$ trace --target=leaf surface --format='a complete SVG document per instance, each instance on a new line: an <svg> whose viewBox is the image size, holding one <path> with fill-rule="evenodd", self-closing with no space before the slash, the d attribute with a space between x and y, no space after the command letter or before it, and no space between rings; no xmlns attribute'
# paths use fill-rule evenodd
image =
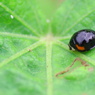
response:
<svg viewBox="0 0 95 95"><path fill-rule="evenodd" d="M0 0L0 95L31 95L39 95L64 95L94 95L95 83L94 85L95 77L94 69L95 65L95 49L92 50L84 53L80 53L76 51L74 52L70 51L68 45L71 36L77 31L83 29L95 29L95 1L89 0L64 0L62 3L62 0L58 1L53 1L55 0L45 2L44 0L10 0L4 1L6 0ZM78 68L75 68L81 65L80 61L75 63L70 73L68 71L63 78L57 78L55 75L59 72L65 70L66 70L67 67L71 65L75 58L79 57L86 61L92 69L92 71L82 66Z"/></svg>

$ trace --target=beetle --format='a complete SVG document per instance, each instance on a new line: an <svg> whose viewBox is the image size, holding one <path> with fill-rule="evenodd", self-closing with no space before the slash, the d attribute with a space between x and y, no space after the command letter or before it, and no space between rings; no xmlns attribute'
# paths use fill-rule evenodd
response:
<svg viewBox="0 0 95 95"><path fill-rule="evenodd" d="M69 49L72 50L76 50L80 52L88 51L94 48L95 46L95 31L90 29L82 29L84 30L80 30L75 33L74 33L69 42Z"/></svg>

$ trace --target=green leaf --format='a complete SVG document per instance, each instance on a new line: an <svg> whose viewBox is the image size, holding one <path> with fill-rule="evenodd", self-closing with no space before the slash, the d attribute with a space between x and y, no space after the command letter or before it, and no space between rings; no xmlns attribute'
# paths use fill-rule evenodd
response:
<svg viewBox="0 0 95 95"><path fill-rule="evenodd" d="M84 53L80 53L76 51L74 52L70 51L68 45L71 36L77 31L83 29L95 29L95 1L91 0L62 0L64 1L60 0L51 0L46 1L42 0L0 0L0 95L55 95L94 95L95 83L94 85L95 77L94 69L95 65L95 49L89 51ZM70 66L74 60L74 59L78 57L85 61L89 64L89 67L82 66L79 62L75 62L75 64L72 69L68 72L62 75L64 77L60 78L55 76L57 73L66 70L66 68ZM78 66L81 65L81 67Z"/></svg>

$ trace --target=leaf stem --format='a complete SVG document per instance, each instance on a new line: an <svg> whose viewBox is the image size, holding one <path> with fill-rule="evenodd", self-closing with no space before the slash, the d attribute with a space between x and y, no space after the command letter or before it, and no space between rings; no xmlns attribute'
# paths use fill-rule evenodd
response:
<svg viewBox="0 0 95 95"><path fill-rule="evenodd" d="M52 43L51 42L47 42L46 45L46 58L47 72L47 95L53 95L53 84L52 71L51 59L52 53Z"/></svg>
<svg viewBox="0 0 95 95"><path fill-rule="evenodd" d="M2 67L8 63L16 59L22 55L30 51L30 48L32 50L36 48L37 47L42 44L42 41L38 41L40 42L37 42L31 45L24 49L19 52L18 52L5 60L0 63L0 69Z"/></svg>

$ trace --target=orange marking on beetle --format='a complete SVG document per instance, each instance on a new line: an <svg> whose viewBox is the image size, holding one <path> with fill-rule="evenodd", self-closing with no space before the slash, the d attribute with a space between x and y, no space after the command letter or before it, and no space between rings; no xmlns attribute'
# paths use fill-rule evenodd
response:
<svg viewBox="0 0 95 95"><path fill-rule="evenodd" d="M77 49L80 50L85 50L85 47L81 46L80 46L76 44Z"/></svg>

